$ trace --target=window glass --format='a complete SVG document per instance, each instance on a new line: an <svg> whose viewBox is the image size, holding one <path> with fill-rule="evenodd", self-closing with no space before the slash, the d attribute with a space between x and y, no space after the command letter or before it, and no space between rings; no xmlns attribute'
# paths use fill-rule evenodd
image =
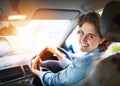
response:
<svg viewBox="0 0 120 86"><path fill-rule="evenodd" d="M108 48L106 52L105 53L105 57L106 57L110 55L114 54L118 52L120 52L120 43L118 42L113 42Z"/></svg>
<svg viewBox="0 0 120 86"><path fill-rule="evenodd" d="M77 32L79 29L79 27L77 25L76 27L69 36L66 41L66 44L68 51L75 53L81 52L80 51L79 46L79 34L78 36Z"/></svg>
<svg viewBox="0 0 120 86"><path fill-rule="evenodd" d="M18 26L16 27L17 29L17 34L14 36L5 36L8 40L12 46L13 50L17 52L29 52L37 50L35 51L37 51L44 48L47 45L52 44L56 45L57 41L61 36L62 32L63 34L65 30L66 31L67 28L65 28L65 25L70 25L65 23L69 23L69 20L33 20L26 25L22 26Z"/></svg>

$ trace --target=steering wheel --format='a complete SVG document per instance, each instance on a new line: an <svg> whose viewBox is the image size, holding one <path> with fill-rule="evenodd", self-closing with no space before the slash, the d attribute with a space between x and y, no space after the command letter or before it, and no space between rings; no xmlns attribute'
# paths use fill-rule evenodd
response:
<svg viewBox="0 0 120 86"><path fill-rule="evenodd" d="M55 73L59 71L62 70L62 67L60 67L60 65L58 64L58 60L57 57L55 56L51 53L49 51L43 53L43 55L41 56L41 58L43 61L48 61L47 66L50 66L48 68L50 70ZM34 75L34 78L32 84L34 84L35 86L42 86L42 84L40 78L35 75ZM68 52L66 50L60 47L57 48L62 53L65 58L67 58L71 60L71 58L69 56ZM42 69L42 71L47 71L47 69L46 68L45 69L44 68L39 67L40 65L38 64L38 67L37 68L40 70L40 69ZM55 68L54 69L51 69L53 67L53 64ZM51 60L54 60L54 62L52 62ZM44 64L42 64L42 67ZM57 69L55 70L55 69ZM48 60L49 60L49 61ZM45 64L46 65L46 64ZM45 66L46 67L46 66Z"/></svg>
<svg viewBox="0 0 120 86"><path fill-rule="evenodd" d="M60 47L56 48L66 57L64 58L67 58L71 60L71 59L68 52L64 49Z"/></svg>
<svg viewBox="0 0 120 86"><path fill-rule="evenodd" d="M54 54L48 51L44 50L43 50L41 54L41 57L42 61L49 60L58 60L56 56L54 55L52 55ZM64 49L60 47L56 48L62 53L64 57L70 59L71 60L71 58L69 56L68 52Z"/></svg>

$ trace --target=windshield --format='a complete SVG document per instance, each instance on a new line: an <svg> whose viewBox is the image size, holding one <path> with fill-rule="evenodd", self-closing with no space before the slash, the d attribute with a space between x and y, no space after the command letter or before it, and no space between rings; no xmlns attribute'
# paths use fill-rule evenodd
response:
<svg viewBox="0 0 120 86"><path fill-rule="evenodd" d="M64 35L62 34L66 31L67 27L68 23L69 25L69 20L33 20L27 24L23 26L16 26L17 32L18 33L14 36L5 36L3 37L7 38L12 47L15 52L28 52L37 51L44 48L46 45L50 45L52 44L56 45L60 44L57 42L61 42L59 40L61 39L61 35Z"/></svg>

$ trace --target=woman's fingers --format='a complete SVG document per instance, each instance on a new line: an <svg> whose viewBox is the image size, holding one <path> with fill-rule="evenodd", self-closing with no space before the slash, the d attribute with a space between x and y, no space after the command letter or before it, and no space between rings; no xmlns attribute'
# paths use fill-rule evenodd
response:
<svg viewBox="0 0 120 86"><path fill-rule="evenodd" d="M32 60L32 70L31 68L32 72L33 73L38 76L40 75L40 72L37 68L38 65L37 64L39 60L39 56L37 56L33 59Z"/></svg>
<svg viewBox="0 0 120 86"><path fill-rule="evenodd" d="M47 46L47 50L51 52L51 53L55 53L59 51L58 50L55 46Z"/></svg>

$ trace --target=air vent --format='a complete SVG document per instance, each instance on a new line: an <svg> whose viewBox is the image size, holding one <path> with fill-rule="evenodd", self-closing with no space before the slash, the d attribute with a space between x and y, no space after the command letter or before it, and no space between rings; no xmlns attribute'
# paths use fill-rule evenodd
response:
<svg viewBox="0 0 120 86"><path fill-rule="evenodd" d="M16 67L7 68L7 69L0 70L0 82L3 82L1 83L6 82L7 82L15 79L24 77L24 74L20 66L16 66Z"/></svg>
<svg viewBox="0 0 120 86"><path fill-rule="evenodd" d="M23 68L25 72L26 76L32 75L32 73L28 65L24 65Z"/></svg>

